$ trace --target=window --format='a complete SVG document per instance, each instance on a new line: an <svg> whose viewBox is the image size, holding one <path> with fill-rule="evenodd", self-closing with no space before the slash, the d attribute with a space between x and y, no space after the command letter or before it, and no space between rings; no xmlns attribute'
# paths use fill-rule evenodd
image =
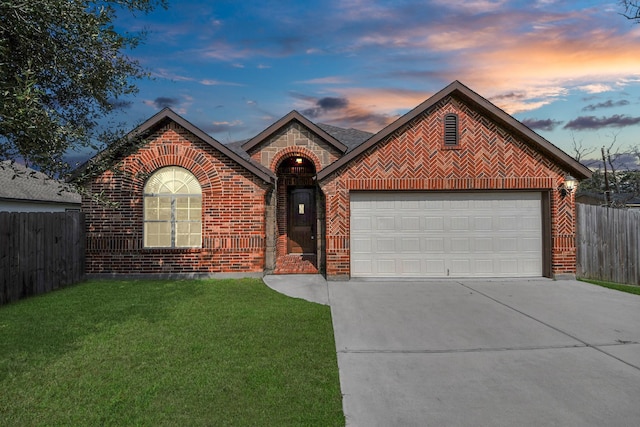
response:
<svg viewBox="0 0 640 427"><path fill-rule="evenodd" d="M174 248L191 247L201 247L202 221L202 191L199 183L195 176L185 169L178 167L165 167L155 172L149 179L144 188L144 247L170 247Z"/></svg>
<svg viewBox="0 0 640 427"><path fill-rule="evenodd" d="M457 146L459 143L458 120L458 116L455 114L447 114L444 118L444 146Z"/></svg>

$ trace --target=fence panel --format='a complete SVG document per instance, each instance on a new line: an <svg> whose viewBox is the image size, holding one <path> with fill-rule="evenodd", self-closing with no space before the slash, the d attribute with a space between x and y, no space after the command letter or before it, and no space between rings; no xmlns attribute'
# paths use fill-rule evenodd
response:
<svg viewBox="0 0 640 427"><path fill-rule="evenodd" d="M84 214L80 212L56 212L52 213L36 212L0 212L0 305L29 296L48 292L83 280L85 273L85 223Z"/></svg>
<svg viewBox="0 0 640 427"><path fill-rule="evenodd" d="M618 209L582 204L577 204L577 277L630 284L640 285L640 211Z"/></svg>

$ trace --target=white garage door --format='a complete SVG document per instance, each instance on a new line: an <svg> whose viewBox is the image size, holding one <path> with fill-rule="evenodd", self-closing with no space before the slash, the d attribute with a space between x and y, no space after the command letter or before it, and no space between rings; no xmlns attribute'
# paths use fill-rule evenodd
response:
<svg viewBox="0 0 640 427"><path fill-rule="evenodd" d="M353 192L351 198L351 276L356 277L479 277L542 276L542 224L541 193L533 192L447 193L432 192L426 193L400 192Z"/></svg>

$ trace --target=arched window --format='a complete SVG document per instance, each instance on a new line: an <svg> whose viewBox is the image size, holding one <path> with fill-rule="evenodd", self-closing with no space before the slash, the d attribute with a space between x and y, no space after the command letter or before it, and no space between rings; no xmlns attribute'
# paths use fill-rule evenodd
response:
<svg viewBox="0 0 640 427"><path fill-rule="evenodd" d="M202 190L197 178L187 170L180 167L171 166L157 170L148 180L144 188L144 247L201 247L202 237Z"/></svg>
<svg viewBox="0 0 640 427"><path fill-rule="evenodd" d="M457 114L446 114L444 118L444 146L455 146L459 144L458 118Z"/></svg>

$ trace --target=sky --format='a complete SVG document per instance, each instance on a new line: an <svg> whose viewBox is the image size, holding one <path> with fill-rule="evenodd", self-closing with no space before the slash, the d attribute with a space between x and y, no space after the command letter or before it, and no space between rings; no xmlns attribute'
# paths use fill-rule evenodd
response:
<svg viewBox="0 0 640 427"><path fill-rule="evenodd" d="M376 132L457 79L565 151L575 156L574 143L596 157L604 145L624 149L640 145L640 25L626 19L619 1L491 0L381 0L229 1L169 0L168 10L158 9L149 14L121 14L115 23L118 30L147 32L144 44L127 53L150 72L153 79L138 81L139 92L119 116L131 129L167 106L224 144L251 138L294 109L314 122Z"/></svg>

